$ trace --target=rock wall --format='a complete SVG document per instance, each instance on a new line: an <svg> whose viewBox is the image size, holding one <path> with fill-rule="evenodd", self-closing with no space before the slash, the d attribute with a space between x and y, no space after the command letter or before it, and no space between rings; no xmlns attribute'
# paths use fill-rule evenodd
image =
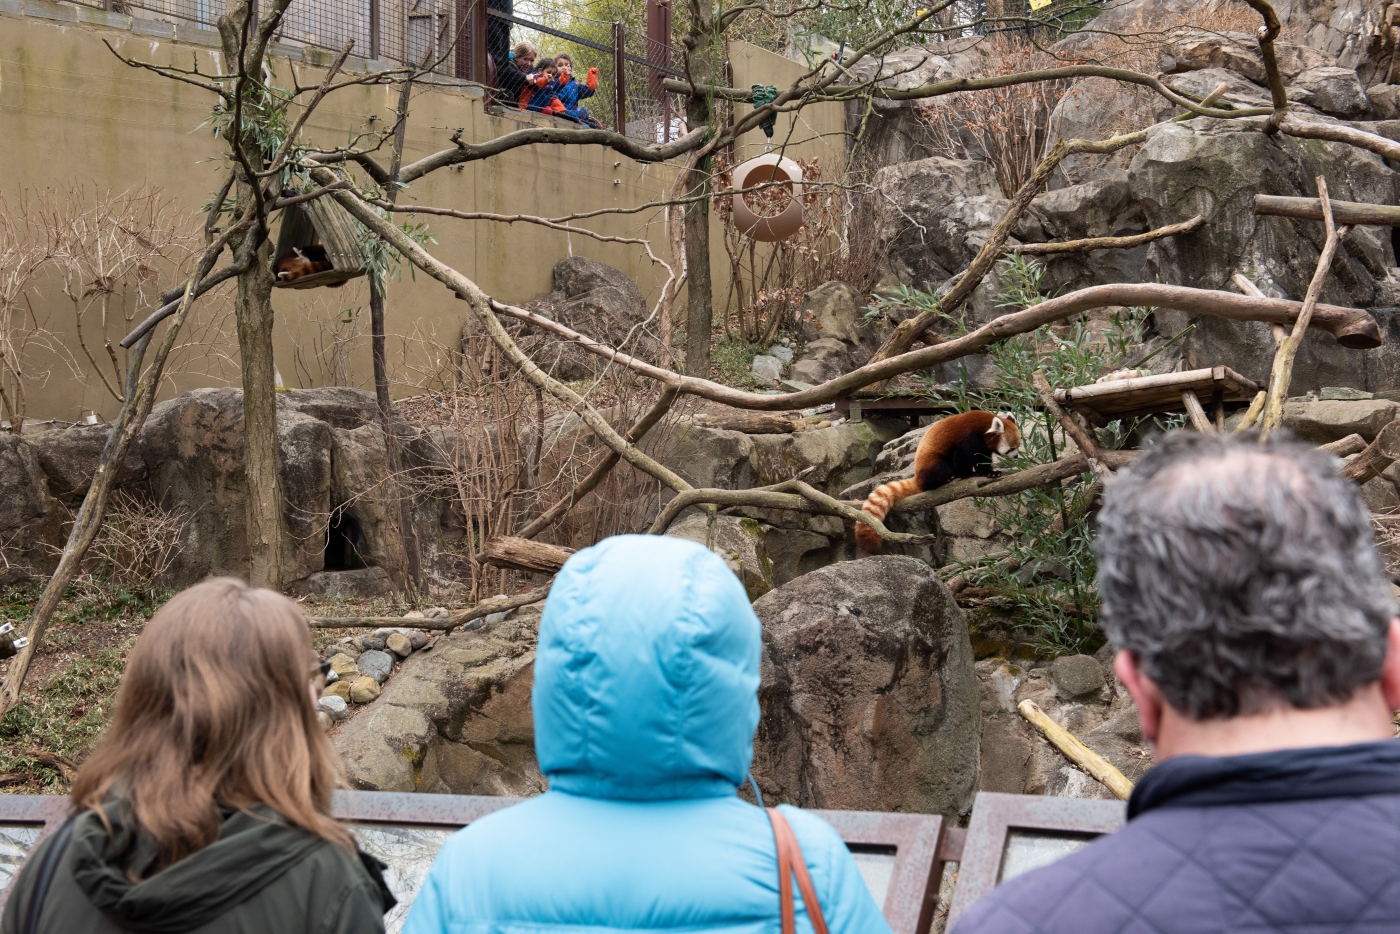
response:
<svg viewBox="0 0 1400 934"><path fill-rule="evenodd" d="M334 514L352 534L359 563L399 574L395 556L401 549L384 482L388 472L377 406L372 394L346 387L278 392L278 432L289 541L283 564L286 579L295 581L324 570L327 558L327 528ZM242 391L231 388L197 389L155 406L117 473L117 488L188 516L166 584L177 588L214 574L246 575L249 559L245 534L246 482L243 467ZM8 564L43 573L51 570L72 514L86 495L109 430L106 425L80 426L17 438L0 434L0 495L0 527L0 555ZM422 497L413 504L430 573L440 558L442 507L437 500ZM432 463L434 449L403 424L399 431L411 466Z"/></svg>

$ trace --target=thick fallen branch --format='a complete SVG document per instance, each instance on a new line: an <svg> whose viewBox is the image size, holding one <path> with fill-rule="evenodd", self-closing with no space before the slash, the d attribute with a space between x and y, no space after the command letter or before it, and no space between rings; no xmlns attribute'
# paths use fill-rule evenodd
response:
<svg viewBox="0 0 1400 934"><path fill-rule="evenodd" d="M1305 295L1302 309L1289 335L1277 348L1271 371L1267 398L1260 424L1262 434L1266 436L1281 426L1284 406L1291 381L1294 361L1312 317L1323 284L1328 274L1341 234L1335 225L1331 211L1325 178L1320 175L1316 178L1326 229L1326 242L1318 260L1315 271Z"/></svg>
<svg viewBox="0 0 1400 934"><path fill-rule="evenodd" d="M620 454L610 450L607 456L578 484L564 497L517 533L518 538L530 539L561 519L585 496L599 485L621 459ZM667 413L678 394L677 388L668 386L663 389L658 402L624 435L627 442L635 444L651 430Z"/></svg>
<svg viewBox="0 0 1400 934"><path fill-rule="evenodd" d="M1400 226L1400 206L1393 206L1332 200L1331 206L1335 222L1353 226ZM1255 195L1253 213L1257 215L1280 216L1299 219L1324 220L1320 199L1263 195Z"/></svg>
<svg viewBox="0 0 1400 934"><path fill-rule="evenodd" d="M1319 448L1338 457L1343 458L1359 453L1367 448L1367 443L1360 434L1351 434L1337 441L1318 446Z"/></svg>
<svg viewBox="0 0 1400 934"><path fill-rule="evenodd" d="M1129 249L1167 237L1192 232L1206 224L1204 216L1198 215L1181 223L1168 225L1136 235L1090 238L1064 242L1027 244L1002 248L1004 253L1019 253L1023 255L1054 255L1083 252L1105 249ZM1400 207L1392 210L1400 211Z"/></svg>
<svg viewBox="0 0 1400 934"><path fill-rule="evenodd" d="M1367 445L1354 459L1344 465L1340 472L1342 476L1360 485L1364 484L1384 472L1400 457L1400 422L1392 421L1384 426L1371 444ZM1338 445L1349 440L1344 438Z"/></svg>
<svg viewBox="0 0 1400 934"><path fill-rule="evenodd" d="M1300 138L1317 139L1340 142L1371 151L1390 159L1400 159L1400 143L1344 125L1306 122L1290 115L1278 126L1285 134Z"/></svg>
<svg viewBox="0 0 1400 934"><path fill-rule="evenodd" d="M514 536L497 536L487 540L475 558L481 563L512 570L553 574L558 572L575 550Z"/></svg>
<svg viewBox="0 0 1400 934"><path fill-rule="evenodd" d="M441 630L450 631L459 627L474 629L481 627L463 625L492 614L517 608L538 602L546 598L550 589L547 585L525 593L504 597L496 597L480 602L467 609L441 619L406 619L402 617L305 617L310 628L376 628L399 627L423 630Z"/></svg>
<svg viewBox="0 0 1400 934"><path fill-rule="evenodd" d="M1281 72L1278 65L1273 43L1281 31L1281 23L1269 0L1244 0L1263 18L1263 25L1257 32L1260 54L1265 68L1266 84L1270 91L1274 112L1270 120L1270 126L1277 127L1286 118L1288 101Z"/></svg>
<svg viewBox="0 0 1400 934"><path fill-rule="evenodd" d="M1021 715L1034 726L1072 763L1104 785L1121 800L1127 800L1132 794L1134 784L1106 759L1089 747L1047 715L1032 700L1024 700L1017 706Z"/></svg>
<svg viewBox="0 0 1400 934"><path fill-rule="evenodd" d="M692 395L740 408L774 411L806 408L830 402L845 394L906 373L973 354L992 343L1095 308L1117 306L1151 306L1247 321L1253 320L1285 324L1291 323L1303 306L1300 302L1155 283L1111 283L1068 293L1021 311L1004 315L967 334L934 345L866 365L835 379L803 391L781 394L750 393L704 379L682 375L627 355L550 319L518 307L492 301L493 310L569 340L585 350ZM1344 347L1365 349L1381 346L1380 330L1374 318L1365 310L1318 304L1311 325L1331 332Z"/></svg>

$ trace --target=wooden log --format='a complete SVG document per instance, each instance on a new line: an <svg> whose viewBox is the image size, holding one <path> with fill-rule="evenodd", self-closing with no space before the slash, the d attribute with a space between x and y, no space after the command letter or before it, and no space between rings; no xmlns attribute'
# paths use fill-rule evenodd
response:
<svg viewBox="0 0 1400 934"><path fill-rule="evenodd" d="M1335 222L1343 225L1400 226L1400 206L1392 206L1331 200L1331 205ZM1259 194L1255 196L1253 210L1254 215L1280 216L1299 219L1322 220L1323 216L1320 199L1313 198L1276 196Z"/></svg>
<svg viewBox="0 0 1400 934"><path fill-rule="evenodd" d="M1319 446L1323 450L1333 454L1338 457L1344 458L1362 451L1367 447L1367 443L1360 434L1351 434L1340 440Z"/></svg>
<svg viewBox="0 0 1400 934"><path fill-rule="evenodd" d="M556 573L575 550L569 549L514 536L497 536L486 541L477 557L482 563L513 570L542 573Z"/></svg>
<svg viewBox="0 0 1400 934"><path fill-rule="evenodd" d="M1127 800L1132 794L1134 784L1106 759L1090 748L1044 713L1033 701L1024 700L1017 706L1021 715L1034 726L1073 763L1108 788L1121 800Z"/></svg>
<svg viewBox="0 0 1400 934"><path fill-rule="evenodd" d="M1320 139L1341 142L1374 152L1388 159L1400 159L1400 144L1387 138L1340 124L1327 124L1304 121L1289 115L1280 123L1279 128L1283 133L1300 138Z"/></svg>
<svg viewBox="0 0 1400 934"><path fill-rule="evenodd" d="M1392 421L1383 427L1374 440L1351 461L1342 467L1340 475L1361 485L1378 476L1400 458L1400 421Z"/></svg>
<svg viewBox="0 0 1400 934"><path fill-rule="evenodd" d="M1215 434L1215 428L1210 422L1196 394L1190 390L1184 390L1181 395L1182 400L1191 422L1198 432L1205 434Z"/></svg>
<svg viewBox="0 0 1400 934"><path fill-rule="evenodd" d="M793 419L781 414L775 413L748 411L734 411L715 413L699 413L693 417L694 423L702 427L720 430L736 431L748 434L768 434L791 433L796 429Z"/></svg>

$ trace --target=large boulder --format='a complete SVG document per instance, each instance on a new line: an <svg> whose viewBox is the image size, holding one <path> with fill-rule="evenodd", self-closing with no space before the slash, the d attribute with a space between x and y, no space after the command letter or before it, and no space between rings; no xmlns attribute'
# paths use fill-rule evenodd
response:
<svg viewBox="0 0 1400 934"><path fill-rule="evenodd" d="M905 557L879 556L818 569L770 592L753 605L764 627L760 723L755 748L754 774L766 797L807 807L933 813L955 816L968 812L978 780L978 692L965 618L934 572L921 562Z"/></svg>
<svg viewBox="0 0 1400 934"><path fill-rule="evenodd" d="M55 548L62 546L62 506L49 494L48 483L34 448L19 436L0 432L0 587L33 574L49 570L55 562Z"/></svg>
<svg viewBox="0 0 1400 934"><path fill-rule="evenodd" d="M1319 66L1301 72L1288 89L1288 97L1330 115L1343 118L1351 118L1363 115L1370 109L1370 104L1366 93L1355 70L1333 66Z"/></svg>
<svg viewBox="0 0 1400 934"><path fill-rule="evenodd" d="M1218 31L1188 28L1174 31L1165 38L1159 53L1159 68L1165 74L1212 69L1228 69L1263 87L1268 83L1256 36L1244 32ZM1289 82L1308 69L1336 65L1336 59L1321 51L1277 39L1274 46L1276 60L1283 78Z"/></svg>
<svg viewBox="0 0 1400 934"><path fill-rule="evenodd" d="M795 315L801 337L808 342L827 338L841 342L856 365L864 364L880 345L880 337L875 327L865 319L866 303L860 293L850 285L839 281L829 281L808 292Z"/></svg>
<svg viewBox="0 0 1400 934"><path fill-rule="evenodd" d="M553 268L553 293L524 307L644 360L655 361L663 348L653 327L643 326L649 314L645 297L635 283L622 272L591 259L575 256L559 261ZM589 378L606 365L606 361L573 345L531 328L514 325L522 348L543 368L564 381Z"/></svg>
<svg viewBox="0 0 1400 934"><path fill-rule="evenodd" d="M1005 206L990 163L935 157L887 166L876 173L872 182L879 195L875 202L875 234L883 267L902 282L921 288L933 288L967 266L978 247L968 240L983 242Z"/></svg>
<svg viewBox="0 0 1400 934"><path fill-rule="evenodd" d="M831 495L872 475L874 459L887 442L901 433L904 422L891 419L866 419L860 422L844 421L825 428L780 434L758 435L707 427L695 421L683 419L676 424L667 464L694 486L743 489L781 482L812 468L802 479Z"/></svg>
<svg viewBox="0 0 1400 934"><path fill-rule="evenodd" d="M345 764L349 783L360 790L528 796L546 789L535 758L530 700L539 614L530 613L474 632L459 632L439 640L430 650L415 652L405 659L399 672L386 683L379 698L339 729L332 739Z"/></svg>
<svg viewBox="0 0 1400 934"><path fill-rule="evenodd" d="M775 584L772 563L768 556L765 544L766 530L756 519L724 515L712 517L697 511L681 517L666 530L666 535L696 542L719 555L742 582L751 601L770 591Z"/></svg>

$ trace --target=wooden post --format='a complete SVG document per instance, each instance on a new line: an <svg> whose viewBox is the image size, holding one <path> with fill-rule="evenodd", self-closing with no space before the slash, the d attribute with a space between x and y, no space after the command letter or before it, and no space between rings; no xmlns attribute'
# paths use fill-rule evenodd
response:
<svg viewBox="0 0 1400 934"><path fill-rule="evenodd" d="M626 81L624 43L624 32L621 22L613 22L614 107L614 131L626 135Z"/></svg>
<svg viewBox="0 0 1400 934"><path fill-rule="evenodd" d="M671 43L671 9L669 0L647 0L647 45L644 57L650 62L669 67ZM671 140L671 101L663 85L668 73L658 68L650 68L648 75L649 89L653 98L661 103L663 126L663 143Z"/></svg>
<svg viewBox="0 0 1400 934"><path fill-rule="evenodd" d="M381 53L381 15L380 0L369 0L369 59L379 61Z"/></svg>

